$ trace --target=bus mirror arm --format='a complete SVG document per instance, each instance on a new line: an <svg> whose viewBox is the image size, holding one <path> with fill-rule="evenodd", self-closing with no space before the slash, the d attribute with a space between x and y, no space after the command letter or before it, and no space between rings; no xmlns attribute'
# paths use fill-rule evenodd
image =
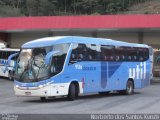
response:
<svg viewBox="0 0 160 120"><path fill-rule="evenodd" d="M8 68L10 65L12 58L20 54L18 53L13 53L15 54L11 54L8 58L8 62L5 64L5 68L3 70L4 73L9 70L8 69Z"/></svg>
<svg viewBox="0 0 160 120"><path fill-rule="evenodd" d="M45 64L48 65L50 64L51 58L53 55L59 53L61 51L52 51L48 53L45 57Z"/></svg>
<svg viewBox="0 0 160 120"><path fill-rule="evenodd" d="M18 53L13 53L15 54L11 54L8 58L8 62L7 66L11 66L10 65L12 58L20 54Z"/></svg>

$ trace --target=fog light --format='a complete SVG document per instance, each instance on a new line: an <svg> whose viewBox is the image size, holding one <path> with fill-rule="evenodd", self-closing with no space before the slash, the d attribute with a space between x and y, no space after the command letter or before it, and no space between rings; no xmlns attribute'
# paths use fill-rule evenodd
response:
<svg viewBox="0 0 160 120"><path fill-rule="evenodd" d="M51 84L49 83L45 84L47 85Z"/></svg>
<svg viewBox="0 0 160 120"><path fill-rule="evenodd" d="M44 91L45 94L47 94L47 91Z"/></svg>

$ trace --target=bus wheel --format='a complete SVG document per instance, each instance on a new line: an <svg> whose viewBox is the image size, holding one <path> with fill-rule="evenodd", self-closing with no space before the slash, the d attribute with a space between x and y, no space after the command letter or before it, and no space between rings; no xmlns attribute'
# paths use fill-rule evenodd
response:
<svg viewBox="0 0 160 120"><path fill-rule="evenodd" d="M14 76L12 72L10 71L9 70L8 79L12 81L14 80L14 77L12 76Z"/></svg>
<svg viewBox="0 0 160 120"><path fill-rule="evenodd" d="M69 101L73 101L76 97L76 91L75 84L72 83L69 88L68 99Z"/></svg>
<svg viewBox="0 0 160 120"><path fill-rule="evenodd" d="M129 80L128 79L125 92L128 96L129 95L133 94L134 90L134 85L133 81Z"/></svg>
<svg viewBox="0 0 160 120"><path fill-rule="evenodd" d="M40 99L42 102L46 101L46 97L40 97Z"/></svg>

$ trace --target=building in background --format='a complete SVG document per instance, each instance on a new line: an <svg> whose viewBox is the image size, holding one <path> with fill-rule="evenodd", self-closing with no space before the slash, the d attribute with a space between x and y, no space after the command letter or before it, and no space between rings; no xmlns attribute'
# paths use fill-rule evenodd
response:
<svg viewBox="0 0 160 120"><path fill-rule="evenodd" d="M147 44L153 47L154 49L159 50L160 48L160 15L156 14L147 15L141 14L143 15L108 15L86 16L56 16L34 17L20 17L4 18L0 18L0 42L1 42L5 43L8 47L15 48L19 48L23 43L39 38L51 36L81 36L96 37L107 38L134 43L140 43ZM159 74L159 70L158 73L156 71L156 75ZM157 55L156 53L156 57L157 59ZM156 66L158 65L157 63Z"/></svg>
<svg viewBox="0 0 160 120"><path fill-rule="evenodd" d="M18 48L24 43L31 40L44 37L51 36L62 36L66 35L83 36L95 37L108 38L117 40L130 42L135 43L142 43L150 45L154 48L159 49L160 47L160 15L152 14L154 15L119 15L85 16L63 16L29 17L20 17L4 18L0 18L0 40L4 42L10 47L14 48Z"/></svg>

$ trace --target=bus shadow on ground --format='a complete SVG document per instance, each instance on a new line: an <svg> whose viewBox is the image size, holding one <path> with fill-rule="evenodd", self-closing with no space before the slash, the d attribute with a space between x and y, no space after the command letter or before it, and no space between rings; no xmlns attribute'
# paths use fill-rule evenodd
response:
<svg viewBox="0 0 160 120"><path fill-rule="evenodd" d="M44 101L42 101L39 99L32 100L34 99L30 100L26 100L23 102L38 103L44 103L59 102L72 102L82 100L91 100L96 99L94 100L104 98L119 97L129 97L130 96L131 97L142 93L138 92L134 92L134 94L132 95L127 95L120 93L116 92L118 93L110 93L102 95L100 94L92 94L82 95L77 98L73 101L68 101L68 98L66 97L52 97L48 98Z"/></svg>

